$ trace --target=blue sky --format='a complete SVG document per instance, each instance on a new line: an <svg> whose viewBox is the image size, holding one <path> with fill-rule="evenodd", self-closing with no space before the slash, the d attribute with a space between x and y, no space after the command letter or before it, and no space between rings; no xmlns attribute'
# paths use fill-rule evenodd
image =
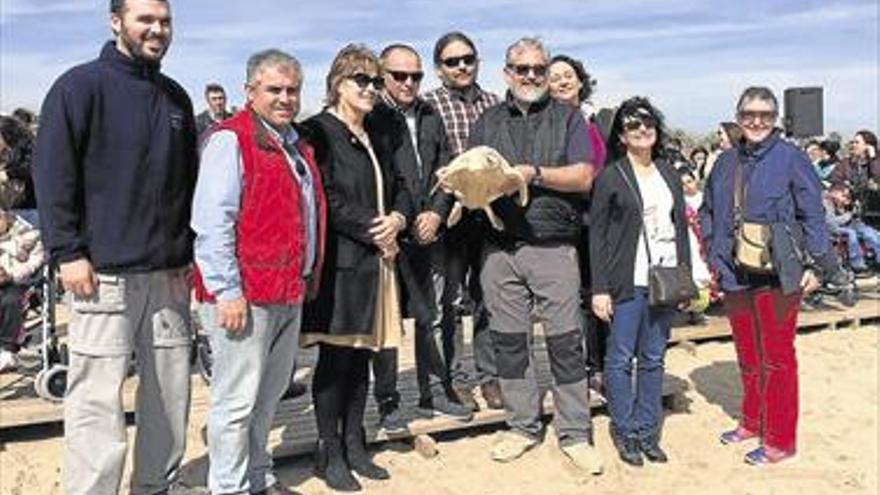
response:
<svg viewBox="0 0 880 495"><path fill-rule="evenodd" d="M202 88L209 79L225 85L233 103L241 103L245 60L250 53L274 46L295 54L305 65L304 113L320 110L326 72L336 51L353 40L377 49L392 41L405 41L414 45L429 62L434 41L447 30L460 29L476 39L482 60L480 80L484 87L501 93L505 89L501 75L505 46L522 35L539 35L554 53L565 53L582 59L599 83L595 99L599 106L613 105L630 95L647 95L666 113L670 124L693 132L709 132L718 121L730 119L737 95L748 84L768 84L780 94L785 87L819 85L825 88L826 131L837 130L848 136L861 127L878 129L878 0L785 1L765 0L646 1L640 0L493 0L448 2L431 0L307 1L253 0L242 1L172 0L175 35L163 69L188 89L198 112L203 109ZM7 112L18 106L37 108L53 80L68 67L95 57L103 40L110 36L106 0L0 0L0 110ZM429 73L421 89L433 88L438 81Z"/></svg>

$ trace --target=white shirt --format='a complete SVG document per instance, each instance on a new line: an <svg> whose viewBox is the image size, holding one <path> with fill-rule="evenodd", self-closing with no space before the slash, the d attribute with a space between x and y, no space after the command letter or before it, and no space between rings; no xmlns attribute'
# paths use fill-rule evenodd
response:
<svg viewBox="0 0 880 495"><path fill-rule="evenodd" d="M643 201L643 219L644 231L640 233L637 248L634 275L634 285L638 287L647 287L649 262L644 237L646 232L653 266L677 266L677 255L675 239L675 226L672 219L674 204L673 196L661 174L655 168L647 175L643 177L636 173L637 185Z"/></svg>

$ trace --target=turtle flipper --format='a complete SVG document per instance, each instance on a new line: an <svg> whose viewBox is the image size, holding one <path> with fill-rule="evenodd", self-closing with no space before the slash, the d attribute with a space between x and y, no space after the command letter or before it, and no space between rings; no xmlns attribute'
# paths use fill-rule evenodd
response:
<svg viewBox="0 0 880 495"><path fill-rule="evenodd" d="M461 219L463 212L463 207L461 201L456 201L453 206L447 219L447 226L451 227L457 224Z"/></svg>
<svg viewBox="0 0 880 495"><path fill-rule="evenodd" d="M491 207L492 206L488 206L483 209L493 227L497 230L502 231L504 230L504 225L502 221L496 216Z"/></svg>

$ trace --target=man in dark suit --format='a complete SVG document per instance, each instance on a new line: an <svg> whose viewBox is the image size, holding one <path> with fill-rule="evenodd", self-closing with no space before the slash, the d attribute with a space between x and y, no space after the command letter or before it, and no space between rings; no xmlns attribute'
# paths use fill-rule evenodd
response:
<svg viewBox="0 0 880 495"><path fill-rule="evenodd" d="M444 284L445 255L442 242L437 242L452 203L452 197L441 191L432 195L431 191L436 181L435 172L449 161L448 145L442 120L433 108L417 96L423 74L419 54L409 45L395 44L385 48L381 55L385 80L385 89L371 116L382 128L382 134L394 151L394 162L405 178L406 186L415 206L416 216L412 226L401 242L400 272L404 290L408 315L416 319L415 352L417 380L419 389L418 416L430 418L441 415L467 421L472 417L471 409L462 405L452 387L450 374L441 350L442 321L441 300ZM390 433L406 429L399 415L399 395L396 387L398 363L396 348L376 353L373 363L376 382L374 391L380 412L380 426Z"/></svg>
<svg viewBox="0 0 880 495"><path fill-rule="evenodd" d="M200 136L206 130L214 124L231 117L233 114L226 109L227 99L224 88L218 84L209 82L206 86L204 95L208 108L196 117L197 132Z"/></svg>

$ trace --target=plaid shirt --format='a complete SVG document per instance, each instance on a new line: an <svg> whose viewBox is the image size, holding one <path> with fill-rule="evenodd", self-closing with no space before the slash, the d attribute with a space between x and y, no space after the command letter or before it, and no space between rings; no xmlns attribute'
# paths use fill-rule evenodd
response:
<svg viewBox="0 0 880 495"><path fill-rule="evenodd" d="M497 95L485 91L476 84L473 98L469 100L462 94L456 91L451 91L444 85L424 95L424 100L434 107L443 120L449 142L450 156L455 157L468 149L468 140L471 127L486 109L496 104L500 101Z"/></svg>

